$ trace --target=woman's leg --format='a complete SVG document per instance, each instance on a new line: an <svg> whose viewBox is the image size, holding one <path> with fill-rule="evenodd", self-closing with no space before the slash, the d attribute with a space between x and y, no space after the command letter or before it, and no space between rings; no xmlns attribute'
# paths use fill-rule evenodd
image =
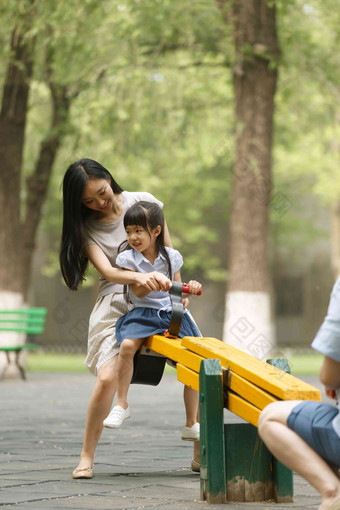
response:
<svg viewBox="0 0 340 510"><path fill-rule="evenodd" d="M97 376L95 385L88 405L85 430L83 442L83 447L79 464L77 469L84 469L93 466L95 451L103 429L103 420L109 413L116 390L117 386L117 366L118 356L115 356L100 367Z"/></svg>
<svg viewBox="0 0 340 510"><path fill-rule="evenodd" d="M269 404L262 412L259 419L258 430L262 439L275 457L290 469L300 474L312 485L318 490L322 498L322 503L319 509L325 510L338 498L340 498L340 481L330 466L299 436L287 426L287 420L293 408L301 402L296 401L286 401Z"/></svg>
<svg viewBox="0 0 340 510"><path fill-rule="evenodd" d="M144 340L145 339L124 339L120 347L120 351L118 359L118 369L117 373L118 381L117 396L117 400L116 405L121 407L126 410L128 406L127 396L131 381L133 373L133 362L134 356L136 352Z"/></svg>

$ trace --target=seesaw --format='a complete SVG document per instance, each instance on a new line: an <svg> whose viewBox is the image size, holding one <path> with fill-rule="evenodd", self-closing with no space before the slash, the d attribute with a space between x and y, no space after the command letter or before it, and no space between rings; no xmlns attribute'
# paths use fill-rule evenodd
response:
<svg viewBox="0 0 340 510"><path fill-rule="evenodd" d="M201 498L209 503L274 501L278 503L293 501L293 473L274 458L260 439L257 433L258 418L262 409L271 402L279 400L320 400L320 391L314 387L290 374L287 361L283 358L262 361L215 338L187 337L180 339L170 335L173 330L170 323L168 335L154 335L146 340L136 355L133 382L155 385L161 380L166 360L171 360L177 367L177 379L200 392L201 452L201 468L200 472ZM178 314L173 313L177 333L180 329L181 313L179 299L183 291L179 284L172 302L177 301ZM224 424L224 408L242 418L245 422Z"/></svg>

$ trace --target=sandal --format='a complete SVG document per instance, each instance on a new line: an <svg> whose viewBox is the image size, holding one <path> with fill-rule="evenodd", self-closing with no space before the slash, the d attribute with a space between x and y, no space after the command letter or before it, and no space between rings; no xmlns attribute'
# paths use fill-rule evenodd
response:
<svg viewBox="0 0 340 510"><path fill-rule="evenodd" d="M192 458L191 465L191 470L195 472L200 472L200 462L198 462L193 459Z"/></svg>
<svg viewBox="0 0 340 510"><path fill-rule="evenodd" d="M77 468L73 471L72 476L73 479L91 479L93 475L93 472L94 466L90 467L84 468Z"/></svg>

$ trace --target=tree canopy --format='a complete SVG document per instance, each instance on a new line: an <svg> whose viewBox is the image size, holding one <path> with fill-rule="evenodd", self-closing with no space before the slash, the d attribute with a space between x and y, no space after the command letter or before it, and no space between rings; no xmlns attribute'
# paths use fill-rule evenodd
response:
<svg viewBox="0 0 340 510"><path fill-rule="evenodd" d="M29 177L36 165L43 140L55 129L63 136L54 162L48 199L45 203L41 229L50 240L51 257L48 268L57 268L57 252L60 233L60 184L67 165L81 157L91 157L105 165L126 190L149 190L166 204L166 214L175 246L184 253L187 271L194 276L198 271L206 278L225 280L227 236L234 144L234 107L232 65L235 57L231 38L232 28L223 18L217 1L194 2L175 0L123 0L119 3L106 0L36 2L32 0L3 3L0 12L3 29L0 38L0 81L4 83L10 51L10 39L14 28L22 25L29 11L30 21L23 38L29 43L33 64L22 174ZM304 196L311 193L328 205L339 200L340 184L337 168L339 156L339 58L337 50L340 32L335 0L312 0L307 3L300 0L277 1L281 60L276 101L272 200L271 217L275 244L308 242L318 231L300 215ZM53 114L53 90L62 91L69 104L68 116L56 127L50 127ZM21 196L24 211L26 195L24 181Z"/></svg>

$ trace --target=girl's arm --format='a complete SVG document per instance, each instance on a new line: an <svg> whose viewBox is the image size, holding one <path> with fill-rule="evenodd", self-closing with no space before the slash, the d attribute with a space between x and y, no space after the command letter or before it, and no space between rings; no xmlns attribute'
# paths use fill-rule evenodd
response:
<svg viewBox="0 0 340 510"><path fill-rule="evenodd" d="M105 279L109 282L128 285L137 284L141 287L147 290L147 293L153 290L168 290L168 286L164 279L164 275L155 271L150 273L142 273L115 268L111 264L109 260L99 246L94 244L95 245L89 245L84 248L86 256L87 256L94 266Z"/></svg>

